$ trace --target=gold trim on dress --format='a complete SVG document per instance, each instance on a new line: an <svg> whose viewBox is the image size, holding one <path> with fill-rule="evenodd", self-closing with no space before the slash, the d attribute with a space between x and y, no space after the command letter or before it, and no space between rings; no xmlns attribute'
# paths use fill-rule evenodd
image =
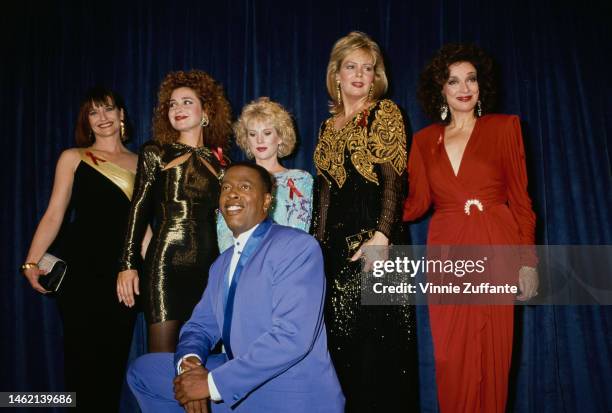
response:
<svg viewBox="0 0 612 413"><path fill-rule="evenodd" d="M133 192L135 177L135 173L119 166L107 160L97 157L91 150L84 148L80 148L79 151L81 158L81 160L99 172L119 188L127 197L131 202Z"/></svg>
<svg viewBox="0 0 612 413"><path fill-rule="evenodd" d="M407 158L406 149L406 137L403 120L399 109L391 100L383 100L374 104L363 113L357 116L340 130L335 130L332 117L326 121L314 154L314 162L319 174L323 171L333 179L340 188L344 185L347 176L344 164L344 151L348 150L352 164L361 176L372 182L379 184L378 176L374 168L375 164L390 163L398 175L402 174L406 167ZM375 110L375 115L371 125L367 125L371 110Z"/></svg>

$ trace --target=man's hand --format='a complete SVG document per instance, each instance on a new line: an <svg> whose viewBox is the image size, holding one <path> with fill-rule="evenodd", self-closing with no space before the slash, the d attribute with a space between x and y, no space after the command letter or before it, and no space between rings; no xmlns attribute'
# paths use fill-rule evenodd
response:
<svg viewBox="0 0 612 413"><path fill-rule="evenodd" d="M210 397L208 383L208 370L201 365L190 368L189 370L185 371L174 379L174 385L175 399L187 409L187 405L189 402L204 401ZM191 403L188 408L195 407L196 403Z"/></svg>
<svg viewBox="0 0 612 413"><path fill-rule="evenodd" d="M209 411L208 406L208 402L205 400L196 400L198 401L193 401L189 402L182 406L184 407L184 408L187 413L208 413Z"/></svg>

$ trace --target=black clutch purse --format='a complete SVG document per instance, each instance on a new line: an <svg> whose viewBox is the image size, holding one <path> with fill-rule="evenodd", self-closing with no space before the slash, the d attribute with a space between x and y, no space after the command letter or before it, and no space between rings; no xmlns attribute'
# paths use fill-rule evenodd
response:
<svg viewBox="0 0 612 413"><path fill-rule="evenodd" d="M47 273L39 278L40 285L48 291L56 293L59 289L66 273L67 267L66 262L50 254L45 253L38 263L38 268L47 272Z"/></svg>

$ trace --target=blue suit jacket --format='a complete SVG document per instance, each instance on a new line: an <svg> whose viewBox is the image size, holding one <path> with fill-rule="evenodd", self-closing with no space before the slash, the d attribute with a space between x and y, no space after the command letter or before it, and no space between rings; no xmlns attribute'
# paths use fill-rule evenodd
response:
<svg viewBox="0 0 612 413"><path fill-rule="evenodd" d="M225 407L248 412L326 412L341 413L344 408L344 398L327 349L327 341L323 315L325 284L322 254L317 241L305 232L273 223L246 263L236 288L230 340L234 358L214 367L212 371L215 383L224 400ZM206 363L210 352L221 339L224 320L224 300L226 277L233 252L233 247L223 253L211 266L208 285L201 300L195 308L190 320L182 327L174 365L186 354L195 353Z"/></svg>

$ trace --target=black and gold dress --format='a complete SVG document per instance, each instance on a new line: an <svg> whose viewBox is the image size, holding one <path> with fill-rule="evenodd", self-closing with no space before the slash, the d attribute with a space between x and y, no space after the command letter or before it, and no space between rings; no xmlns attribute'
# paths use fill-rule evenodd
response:
<svg viewBox="0 0 612 413"><path fill-rule="evenodd" d="M403 119L399 108L388 99L372 103L365 111L359 113L340 130L335 129L333 116L322 124L313 159L318 171L313 229L322 246L328 283L325 319L328 331L329 350L347 401L346 413L363 412L417 411L418 391L414 308L409 306L361 306L361 286L360 263L347 261L356 252L350 250L346 238L365 231L380 231L395 245L408 243L407 232L401 221L402 202L406 194L406 137Z"/></svg>
<svg viewBox="0 0 612 413"><path fill-rule="evenodd" d="M58 294L57 299L63 323L66 391L77 392L77 411L92 412L97 411L118 412L121 388L123 383L136 313L135 308L129 308L118 302L116 290L118 259L121 253L134 182L134 173L95 155L86 148L80 148L79 152L81 159L75 170L71 194L69 220L58 238L60 249L58 253L67 261L67 272Z"/></svg>
<svg viewBox="0 0 612 413"><path fill-rule="evenodd" d="M152 225L153 235L147 251L141 277L141 293L143 297L143 308L148 324L173 320L184 321L189 318L193 309L201 297L207 283L209 267L218 255L215 214L220 193L219 177L222 169L221 163L208 147L195 148L178 142L162 145L156 142L147 142L141 150L121 265L121 270L136 268L140 255L141 242L148 224Z"/></svg>

